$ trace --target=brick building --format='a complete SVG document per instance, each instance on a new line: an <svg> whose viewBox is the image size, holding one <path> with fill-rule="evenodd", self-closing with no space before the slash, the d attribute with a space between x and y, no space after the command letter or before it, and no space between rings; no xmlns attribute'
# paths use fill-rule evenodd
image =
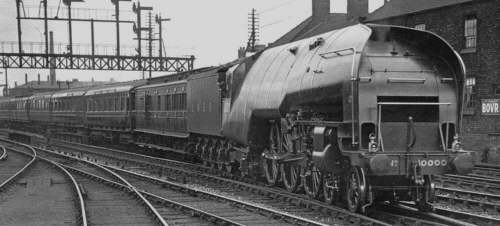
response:
<svg viewBox="0 0 500 226"><path fill-rule="evenodd" d="M464 128L463 141L468 149L480 150L490 145L500 146L500 113L496 107L500 102L500 0L392 0L385 2L384 6L376 10L366 17L365 23L375 23L399 25L427 30L436 33L448 41L461 55L466 65L467 72L466 99L464 117ZM493 106L493 108L486 107L489 105Z"/></svg>
<svg viewBox="0 0 500 226"><path fill-rule="evenodd" d="M331 3L338 0L312 0L312 9L313 15L276 41L273 45L278 45L312 36L360 22L398 25L428 30L441 36L449 42L462 56L467 68L466 106L464 114L464 125L463 142L467 149L481 150L490 145L500 145L500 112L496 111L500 103L500 0L385 0L384 5L371 13L368 13L368 0L348 0L347 13L335 13ZM489 104L494 108L483 107Z"/></svg>

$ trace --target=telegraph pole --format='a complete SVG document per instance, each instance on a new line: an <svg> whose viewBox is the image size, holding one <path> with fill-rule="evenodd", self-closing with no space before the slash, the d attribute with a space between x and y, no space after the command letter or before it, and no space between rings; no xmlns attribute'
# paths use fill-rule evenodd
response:
<svg viewBox="0 0 500 226"><path fill-rule="evenodd" d="M48 9L48 5L47 0L43 0L44 10L44 28L45 46L45 53L47 57L47 65L48 63L49 45L48 28L48 15L47 11Z"/></svg>
<svg viewBox="0 0 500 226"><path fill-rule="evenodd" d="M152 20L152 16L151 12L149 12L148 17L149 18L148 23L148 36L149 58L150 59L149 61L151 62L152 57L152 53L153 45L152 47L153 41L153 35ZM149 74L149 78L153 77L152 76L152 69L150 66Z"/></svg>
<svg viewBox="0 0 500 226"><path fill-rule="evenodd" d="M258 16L256 12L256 9L252 9L251 13L249 15L249 39L248 39L246 51L249 52L255 52L256 50L256 44L258 40L258 35L259 31L258 24Z"/></svg>
<svg viewBox="0 0 500 226"><path fill-rule="evenodd" d="M21 0L16 0L17 18L18 37L18 53L21 54L22 54L22 40L21 21L20 8Z"/></svg>
<svg viewBox="0 0 500 226"><path fill-rule="evenodd" d="M137 22L133 27L134 32L137 34L138 47L136 50L138 54L138 58L139 60L142 56L142 32L143 30L147 30L149 28L143 28L141 19L142 21L141 15L142 11L151 11L154 9L151 7L145 7L140 5L140 2L137 2L137 6L135 2L132 7L133 11L133 12L137 14ZM139 69L142 70L142 63L141 65L139 61Z"/></svg>
<svg viewBox="0 0 500 226"><path fill-rule="evenodd" d="M156 22L159 26L159 55L158 55L161 59L163 56L163 40L162 36L163 32L162 27L162 22L167 21L171 21L171 19L170 18L162 19L163 18L159 15L156 15L156 19L155 17Z"/></svg>
<svg viewBox="0 0 500 226"><path fill-rule="evenodd" d="M130 0L111 0L111 1L115 6L116 32L116 55L119 56L121 55L120 50L120 22L121 24L120 17L120 1L132 1Z"/></svg>

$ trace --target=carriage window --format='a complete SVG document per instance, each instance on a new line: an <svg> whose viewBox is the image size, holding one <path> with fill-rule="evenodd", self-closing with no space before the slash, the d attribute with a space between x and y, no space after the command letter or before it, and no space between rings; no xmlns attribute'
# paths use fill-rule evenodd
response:
<svg viewBox="0 0 500 226"><path fill-rule="evenodd" d="M182 93L184 94L181 94L182 100L182 110L186 110L187 108L187 100L186 93Z"/></svg>
<svg viewBox="0 0 500 226"><path fill-rule="evenodd" d="M166 98L166 102L165 100L166 104L166 109L167 111L171 111L172 109L172 97L171 95L167 95Z"/></svg>
<svg viewBox="0 0 500 226"><path fill-rule="evenodd" d="M174 94L174 110L179 110L180 108L180 94Z"/></svg>
<svg viewBox="0 0 500 226"><path fill-rule="evenodd" d="M156 109L157 111L161 111L162 110L161 107L161 95L158 95L157 98L157 104Z"/></svg>
<svg viewBox="0 0 500 226"><path fill-rule="evenodd" d="M152 97L148 95L146 95L145 100L145 111L148 111L152 109L150 109L151 107L151 99Z"/></svg>

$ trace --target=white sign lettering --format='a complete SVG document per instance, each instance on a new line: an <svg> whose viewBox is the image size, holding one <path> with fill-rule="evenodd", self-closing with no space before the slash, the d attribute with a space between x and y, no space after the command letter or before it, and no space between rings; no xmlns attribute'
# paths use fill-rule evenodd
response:
<svg viewBox="0 0 500 226"><path fill-rule="evenodd" d="M482 111L482 114L487 115L500 115L500 99L484 99L483 98L481 107Z"/></svg>

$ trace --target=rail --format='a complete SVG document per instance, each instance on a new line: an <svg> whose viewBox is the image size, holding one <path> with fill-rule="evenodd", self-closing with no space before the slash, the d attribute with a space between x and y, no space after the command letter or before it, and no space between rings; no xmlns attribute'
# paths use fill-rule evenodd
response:
<svg viewBox="0 0 500 226"><path fill-rule="evenodd" d="M168 226L168 224L156 209L142 194L142 193L138 191L135 187L122 177L116 173L98 164L92 163L95 166L109 173L117 178L125 184L131 191L135 193L148 208L154 215L157 219L157 221L163 225Z"/></svg>
<svg viewBox="0 0 500 226"><path fill-rule="evenodd" d="M80 220L79 218L80 224L82 226L87 226L88 224L88 220L87 220L85 203L84 201L82 192L76 180L73 176L72 174L59 164L55 162L45 158L40 157L38 158L49 163L55 166L62 171L63 171L66 176L70 179L77 194L78 202L79 200L79 205L77 205L79 209L80 215Z"/></svg>
<svg viewBox="0 0 500 226"><path fill-rule="evenodd" d="M65 169L58 164L48 159L38 156L36 150L32 147L28 145L13 141L2 139L0 137L0 141L7 142L30 149L34 154L33 162L36 161L36 158L40 159L51 164L55 166L64 172L65 175L71 180L76 193L77 193L79 204L78 206L80 214L80 220L79 218L80 224L82 226L87 226L88 224L86 213L85 209L86 210L82 194L79 186L74 177ZM14 150L15 151L22 154L26 154L26 153ZM2 148L4 149L3 145Z"/></svg>
<svg viewBox="0 0 500 226"><path fill-rule="evenodd" d="M137 173L109 166L106 166L107 168L127 174L134 176L139 177L146 179L155 183L160 183L165 186L171 187L175 190L179 189L180 190L188 189L197 194L201 197L213 197L214 199L223 200L232 203L236 206L246 206L250 208L256 208L260 210L265 212L270 215L276 216L282 219L288 219L292 222L295 222L302 225L310 225L325 226L327 225L317 222L313 221L286 213L278 211L268 208L259 206L259 207L240 200L212 193L197 189L189 188L185 186L174 183L169 181L163 180L149 176L145 175L141 175ZM220 219L223 221L228 221L229 224L231 221L224 219ZM220 218L216 216L212 216L212 217Z"/></svg>
<svg viewBox="0 0 500 226"><path fill-rule="evenodd" d="M54 145L55 146L72 149L78 152L83 152L107 158L118 159L124 162L134 162L143 165L149 165L177 174L192 175L192 172L188 172L181 168L186 165L191 166L191 169L208 170L198 165L186 163L173 160L164 159L132 153L122 151L103 147L98 147L89 145L73 143L65 141L56 141L59 143ZM313 205L317 208L334 215L340 216L347 221L352 218L364 223L374 225L388 225L383 222L364 216L352 213L344 209L318 202L313 201L296 196L296 194L291 194L286 192L269 189L255 184L251 184L251 181L243 182L244 179L238 178L230 179L207 174L202 174L199 176L220 182L222 184L228 183L238 187L247 189L252 192L258 192L260 194L269 194L269 196L277 199L294 200L289 202L299 203L300 205L307 206ZM101 151L91 150L91 149L96 149Z"/></svg>
<svg viewBox="0 0 500 226"><path fill-rule="evenodd" d="M125 187L135 194L143 203L150 211L155 217L158 222L162 225L164 225L168 226L168 224L163 218L153 205L132 185L126 180L122 177L114 172L98 164L88 161L69 156L64 156L66 157L75 160L84 162L102 170L112 175L116 178L123 182ZM56 153L46 150L39 148L36 149L47 153L56 154ZM65 166L63 167L70 168L72 167ZM72 170L76 170L78 169L74 169Z"/></svg>
<svg viewBox="0 0 500 226"><path fill-rule="evenodd" d="M2 161L6 159L7 157L7 155L6 150L4 146L0 146L0 148L2 152L2 154L0 156L0 161Z"/></svg>
<svg viewBox="0 0 500 226"><path fill-rule="evenodd" d="M19 153L29 156L33 158L22 168L13 175L6 180L1 184L0 185L0 191L2 191L10 184L14 182L14 180L24 173L28 168L32 166L35 161L36 161L37 155L34 149L30 149L33 153L34 154L30 156L29 154L22 152ZM0 138L0 141L11 143L9 140L6 140L2 138Z"/></svg>

